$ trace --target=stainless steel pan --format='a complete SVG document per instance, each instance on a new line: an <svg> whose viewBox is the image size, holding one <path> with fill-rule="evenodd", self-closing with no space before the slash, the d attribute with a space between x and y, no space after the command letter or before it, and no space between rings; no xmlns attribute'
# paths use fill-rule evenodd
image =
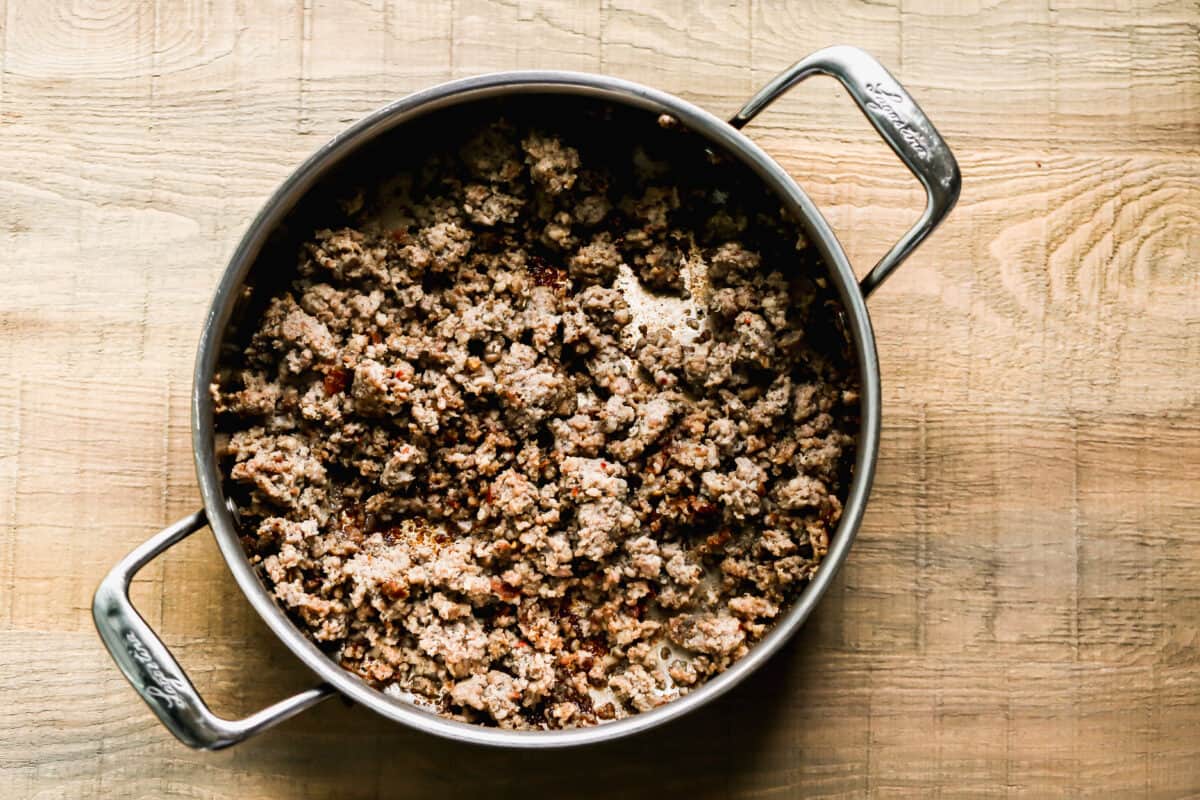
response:
<svg viewBox="0 0 1200 800"><path fill-rule="evenodd" d="M163 530L123 559L104 580L95 594L93 612L98 631L119 668L167 728L186 745L213 750L235 744L337 693L397 722L447 738L489 745L536 748L578 745L625 736L657 726L709 702L743 680L783 645L808 617L845 559L861 521L874 474L880 426L880 379L873 333L864 300L952 210L960 190L960 171L945 142L911 97L875 59L857 48L840 46L823 49L787 69L759 92L728 122L672 95L629 82L599 75L547 71L499 73L449 82L409 96L368 116L326 144L283 183L251 224L224 273L207 316L197 354L192 397L193 447L203 509ZM514 94L570 95L667 114L707 140L708 146L742 161L798 220L821 255L843 304L847 329L860 367L861 421L854 474L840 523L822 567L773 630L736 664L694 692L654 710L595 727L537 732L499 730L450 720L379 692L320 652L275 604L245 558L214 455L214 422L209 390L222 339L243 282L271 233L310 188L353 153L384 134L438 109ZM829 225L794 179L739 130L792 86L812 74L832 75L844 85L870 122L925 187L928 202L919 220L859 283ZM240 589L274 633L323 683L239 721L213 715L162 641L134 609L127 594L131 578L153 558L208 524Z"/></svg>

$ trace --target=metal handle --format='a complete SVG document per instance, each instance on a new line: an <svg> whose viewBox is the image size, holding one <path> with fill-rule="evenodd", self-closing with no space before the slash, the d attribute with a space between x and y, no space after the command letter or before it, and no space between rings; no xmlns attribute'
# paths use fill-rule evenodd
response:
<svg viewBox="0 0 1200 800"><path fill-rule="evenodd" d="M193 748L216 750L235 744L291 717L330 696L334 690L327 685L320 685L275 704L244 719L231 721L216 716L207 706L168 649L131 604L128 592L131 579L141 568L170 547L206 525L205 512L199 511L173 524L133 551L110 572L97 589L93 602L93 617L102 640L124 675L162 722L179 740Z"/></svg>
<svg viewBox="0 0 1200 800"><path fill-rule="evenodd" d="M961 189L961 175L956 161L943 138L909 94L875 58L860 49L848 46L833 46L814 53L781 73L747 102L729 123L740 129L791 87L813 74L827 74L840 81L875 128L924 186L927 197L925 209L918 221L880 260L859 284L866 297L936 228L955 205Z"/></svg>

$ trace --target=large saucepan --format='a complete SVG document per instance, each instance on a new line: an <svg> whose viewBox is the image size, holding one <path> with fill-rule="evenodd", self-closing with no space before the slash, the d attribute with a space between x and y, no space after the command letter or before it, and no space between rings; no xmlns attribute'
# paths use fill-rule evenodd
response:
<svg viewBox="0 0 1200 800"><path fill-rule="evenodd" d="M452 739L490 745L539 748L582 744L621 737L656 726L709 702L743 680L784 644L808 617L845 559L861 521L873 478L880 427L880 379L873 333L864 300L953 208L960 190L960 172L947 145L911 97L875 59L858 49L842 46L826 48L793 65L763 88L728 122L672 95L629 82L598 75L551 71L507 72L453 81L406 97L358 122L317 151L278 189L248 229L224 273L205 323L196 360L192 398L193 447L203 509L163 530L122 560L102 582L94 598L93 614L102 639L125 676L171 732L190 747L216 749L235 744L337 693L400 723ZM509 731L452 721L376 690L320 652L275 604L249 564L239 540L234 516L227 504L214 451L214 417L209 391L222 339L247 274L282 219L324 175L375 139L436 110L516 94L567 95L669 115L706 140L708 146L748 166L801 224L824 261L844 307L845 324L857 358L861 391L860 423L855 467L842 518L821 569L770 633L741 660L697 690L660 708L599 726L553 731ZM920 219L859 283L827 222L794 179L739 130L794 84L813 74L830 74L844 85L876 130L923 184L928 200ZM132 577L153 558L207 524L241 590L274 633L323 683L239 721L224 720L211 712L165 645L131 605L127 591Z"/></svg>

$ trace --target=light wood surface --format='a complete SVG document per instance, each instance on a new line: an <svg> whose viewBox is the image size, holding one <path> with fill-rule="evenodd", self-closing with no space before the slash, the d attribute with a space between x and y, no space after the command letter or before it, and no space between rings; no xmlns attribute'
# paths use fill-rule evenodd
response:
<svg viewBox="0 0 1200 800"><path fill-rule="evenodd" d="M210 0L0 0L0 643L0 798L737 797L1200 796L1200 7L1194 0L1099 3L683 1L649 2ZM593 70L654 84L726 116L779 69L811 50L839 41L872 50L912 91L952 145L964 170L963 200L947 224L872 299L886 402L878 478L860 537L841 576L806 629L754 679L721 701L652 735L570 753L503 753L439 742L333 701L228 752L192 753L173 741L115 670L91 627L90 595L102 575L130 549L198 504L188 439L189 375L202 317L224 263L249 220L275 186L324 140L377 105L448 78L513 67ZM252 614L205 533L187 541L141 573L134 597L216 709L233 715L254 710L313 680ZM812 194L863 269L916 218L921 192L835 84L825 78L802 85L748 129Z"/></svg>

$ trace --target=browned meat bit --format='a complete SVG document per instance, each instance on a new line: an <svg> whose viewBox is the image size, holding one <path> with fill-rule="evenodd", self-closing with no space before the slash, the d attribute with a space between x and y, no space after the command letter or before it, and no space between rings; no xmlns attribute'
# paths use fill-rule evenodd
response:
<svg viewBox="0 0 1200 800"><path fill-rule="evenodd" d="M712 655L729 655L743 646L745 634L738 620L730 616L714 614L682 614L674 617L667 623L667 635L670 640L686 650Z"/></svg>
<svg viewBox="0 0 1200 800"><path fill-rule="evenodd" d="M735 461L735 469L727 473L708 471L702 475L702 485L706 494L711 497L736 519L758 516L762 509L762 496L765 492L767 484L767 472L748 457L737 457Z"/></svg>
<svg viewBox="0 0 1200 800"><path fill-rule="evenodd" d="M283 392L278 384L269 380L263 372L242 369L239 373L243 389L221 393L218 383L210 387L214 402L214 411L218 414L229 413L249 417L270 415L274 412Z"/></svg>
<svg viewBox="0 0 1200 800"><path fill-rule="evenodd" d="M596 724L654 708L696 688L747 653L816 571L837 525L852 453L857 395L849 353L818 350L811 342L829 340L828 298L796 256L794 225L637 144L616 159L594 158L597 143L525 125L497 121L396 178L387 204L361 192L349 227L316 230L299 249L296 280L260 298L261 316L210 386L220 430L217 451L241 516L245 550L282 609L341 665L375 686L464 721L522 729ZM695 311L688 328L643 307L647 297ZM400 209L384 222L388 202ZM627 294L628 280L646 290Z"/></svg>
<svg viewBox="0 0 1200 800"><path fill-rule="evenodd" d="M645 252L634 257L633 263L639 278L644 284L653 289L677 295L684 290L683 265L686 259L685 251L671 244L657 244L652 246Z"/></svg>
<svg viewBox="0 0 1200 800"><path fill-rule="evenodd" d="M653 328L646 333L638 344L635 352L638 363L651 374L654 385L663 389L670 389L675 387L678 381L678 374L683 366L684 352L681 343L668 328Z"/></svg>
<svg viewBox="0 0 1200 800"><path fill-rule="evenodd" d="M232 457L233 465L231 472L232 480L252 483L266 498L284 506L293 506L307 484L322 485L325 480L325 471L321 463L313 454L305 441L294 435L269 436L260 427L234 433L221 454L226 457Z"/></svg>
<svg viewBox="0 0 1200 800"><path fill-rule="evenodd" d="M473 234L456 222L449 221L437 223L421 229L418 233L416 242L405 247L400 253L415 268L419 270L427 269L433 272L450 272L460 264L471 249Z"/></svg>
<svg viewBox="0 0 1200 800"><path fill-rule="evenodd" d="M569 260L570 277L583 285L593 283L602 285L609 284L615 279L622 261L622 256L612 241L611 234L601 233L596 235L590 243L580 248Z"/></svg>
<svg viewBox="0 0 1200 800"><path fill-rule="evenodd" d="M299 307L289 294L273 301L265 313L262 326L256 335L262 348L285 353L284 365L289 373L298 374L320 362L331 361L336 354L337 348L331 333L325 325Z"/></svg>
<svg viewBox="0 0 1200 800"><path fill-rule="evenodd" d="M413 380L415 375L413 366L403 361L396 361L386 365L369 359L362 359L355 368L352 390L355 407L361 414L370 415L399 414L409 402L414 388Z"/></svg>
<svg viewBox="0 0 1200 800"><path fill-rule="evenodd" d="M616 335L628 325L632 319L629 306L622 293L615 289L599 286L591 286L578 293L576 301L580 309L586 316L602 333Z"/></svg>
<svg viewBox="0 0 1200 800"><path fill-rule="evenodd" d="M760 267L761 259L757 253L747 249L739 242L725 242L714 251L709 261L708 277L713 284L719 286L728 286L735 285L753 277Z"/></svg>
<svg viewBox="0 0 1200 800"><path fill-rule="evenodd" d="M386 278L385 268L379 256L379 248L376 242L368 243L366 237L361 231L350 229L317 231L315 240L305 247L299 269L302 274L310 274L323 270L328 271L335 281L344 281L368 278L379 279Z"/></svg>
<svg viewBox="0 0 1200 800"><path fill-rule="evenodd" d="M574 148L566 145L557 138L533 132L520 143L526 154L531 180L539 188L551 195L556 195L571 188L575 183L580 162L578 151Z"/></svg>
<svg viewBox="0 0 1200 800"><path fill-rule="evenodd" d="M482 184L471 184L464 189L464 210L473 223L488 227L503 223L515 223L524 200L494 187Z"/></svg>
<svg viewBox="0 0 1200 800"><path fill-rule="evenodd" d="M517 341L495 367L495 372L500 400L506 412L506 418L517 432L534 433L540 423L555 414L570 413L572 409L574 385L562 371L552 364L540 360L532 348Z"/></svg>

